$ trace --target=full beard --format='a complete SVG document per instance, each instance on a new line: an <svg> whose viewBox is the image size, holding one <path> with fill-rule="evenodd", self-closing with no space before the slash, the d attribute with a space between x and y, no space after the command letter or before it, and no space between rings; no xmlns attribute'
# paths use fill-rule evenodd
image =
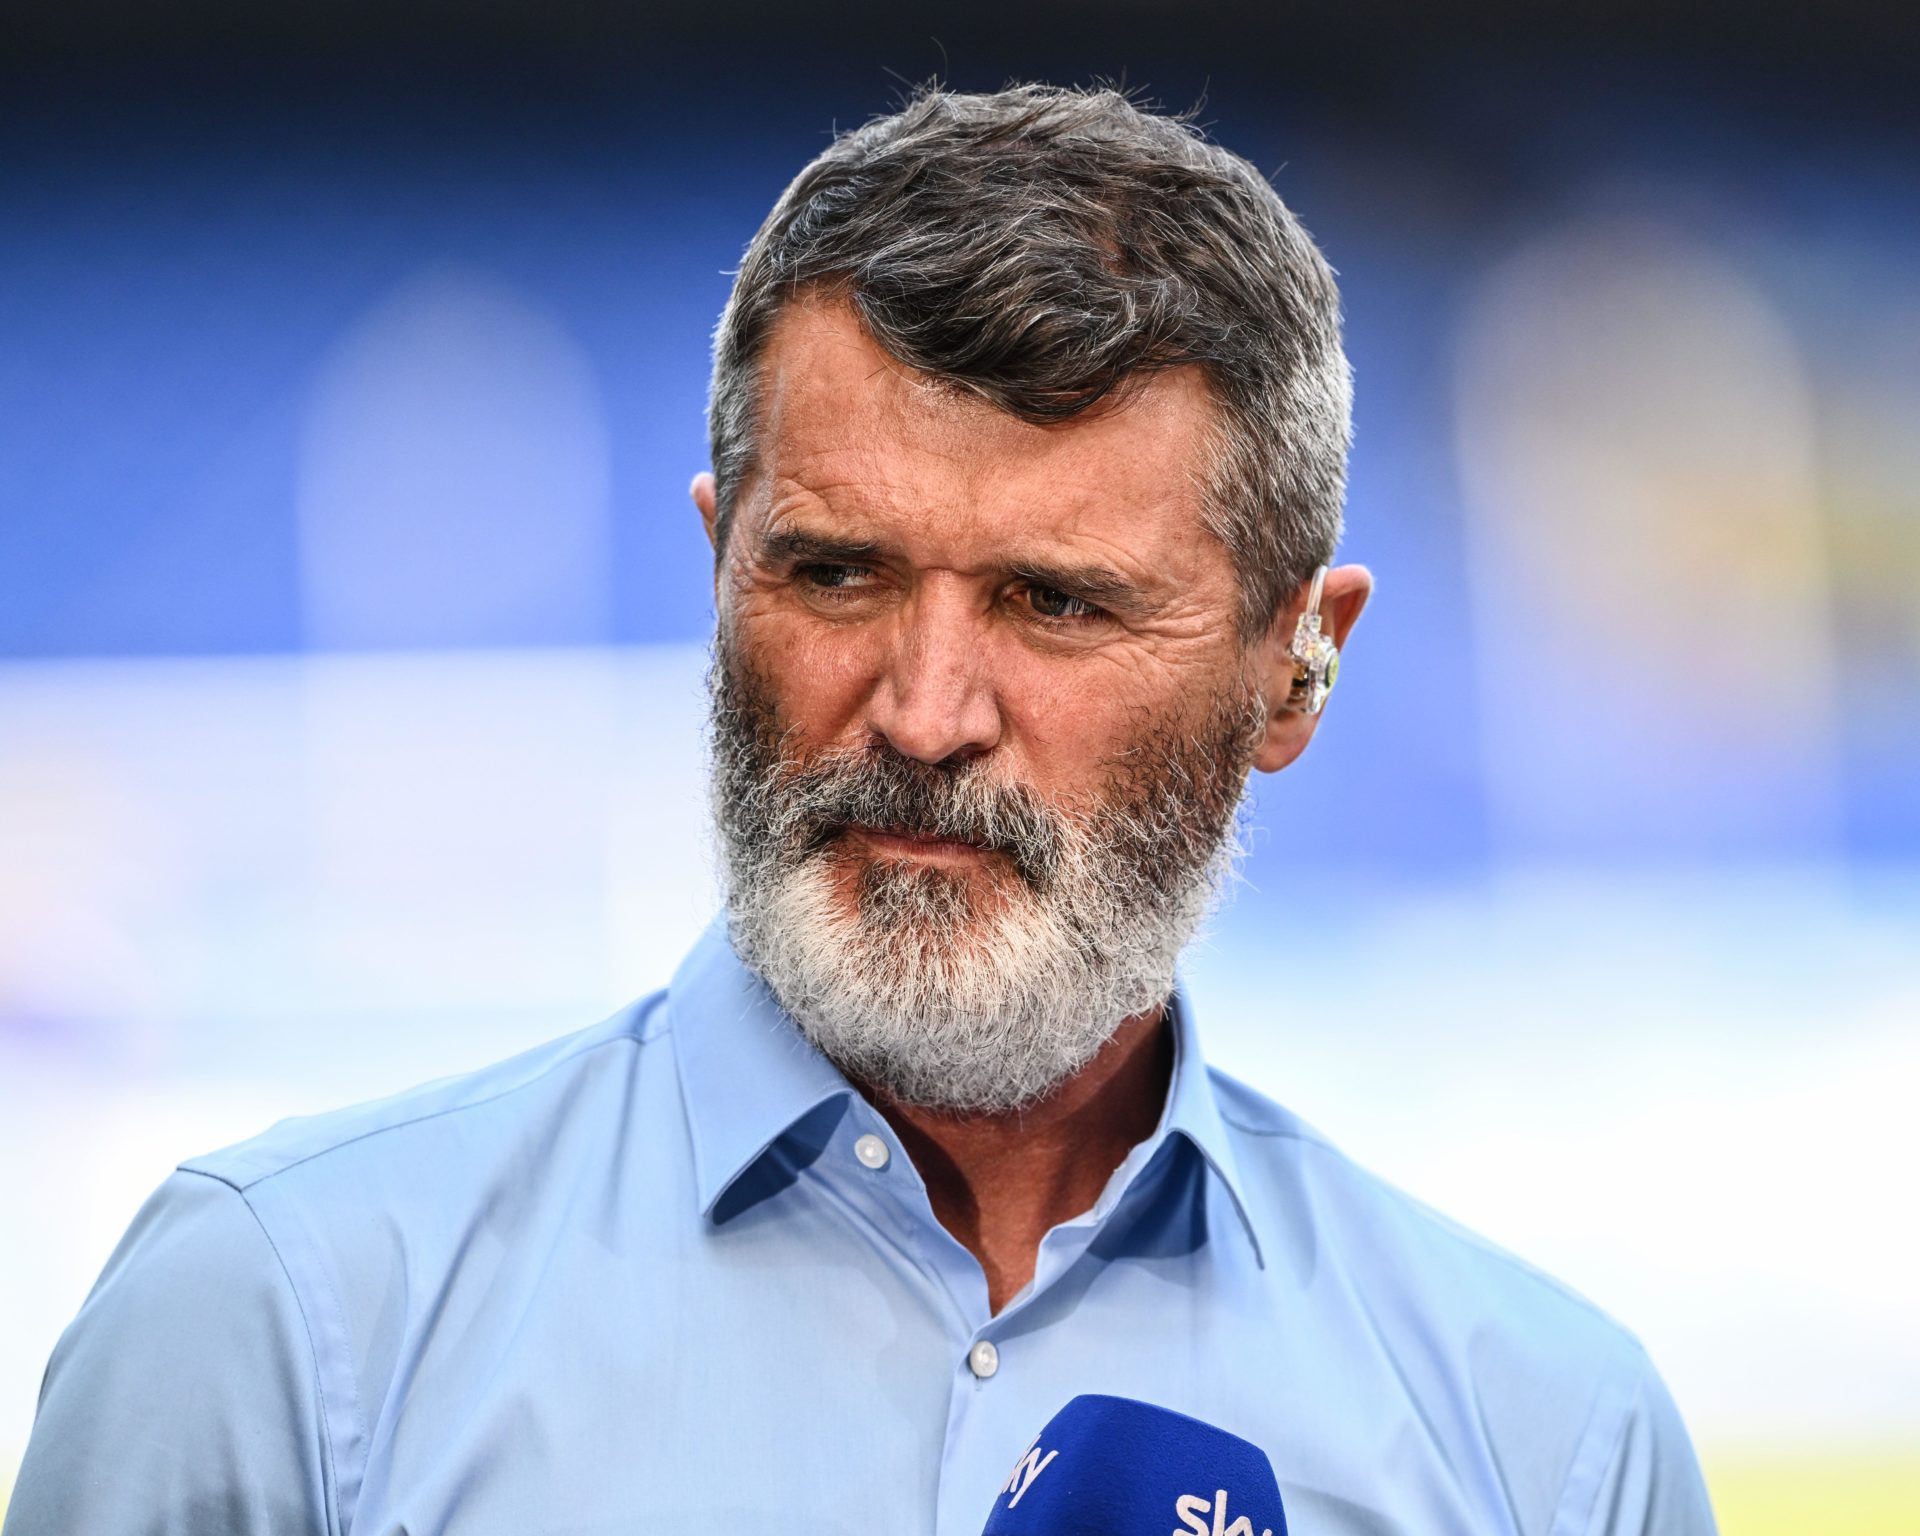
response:
<svg viewBox="0 0 1920 1536"><path fill-rule="evenodd" d="M930 764L903 755L883 741L823 749L800 761L786 752L768 684L741 660L721 633L708 674L711 791L733 945L808 1038L851 1079L900 1102L958 1114L1007 1115L1044 1099L1089 1063L1126 1020L1163 1006L1173 990L1175 961L1220 897L1242 850L1238 835L1252 754L1264 725L1264 703L1248 693L1219 698L1198 728L1155 730L1119 758L1104 793L1053 806L1025 786L994 779L982 760ZM864 851L847 834L853 824L971 843L989 852L960 868Z"/></svg>

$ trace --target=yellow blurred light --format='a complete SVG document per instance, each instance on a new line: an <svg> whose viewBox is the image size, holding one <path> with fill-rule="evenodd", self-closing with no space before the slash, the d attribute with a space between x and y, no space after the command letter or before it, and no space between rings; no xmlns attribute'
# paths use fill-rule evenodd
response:
<svg viewBox="0 0 1920 1536"><path fill-rule="evenodd" d="M1703 1454L1703 1464L1722 1536L1913 1536L1920 1531L1920 1444L1791 1452L1744 1450Z"/></svg>

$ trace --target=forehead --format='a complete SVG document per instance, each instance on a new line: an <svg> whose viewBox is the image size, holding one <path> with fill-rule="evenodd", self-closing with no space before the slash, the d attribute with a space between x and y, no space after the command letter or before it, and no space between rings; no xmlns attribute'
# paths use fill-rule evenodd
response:
<svg viewBox="0 0 1920 1536"><path fill-rule="evenodd" d="M1203 530L1197 475L1215 406L1197 367L1161 371L1133 384L1117 404L1099 406L1061 424L1034 424L896 362L871 339L850 307L830 300L792 303L778 318L762 358L758 472L741 514L775 522L810 504L841 519L884 523L876 532L911 540L931 562L961 564L998 543L1100 543L1111 553L1170 570L1224 562L1224 552Z"/></svg>

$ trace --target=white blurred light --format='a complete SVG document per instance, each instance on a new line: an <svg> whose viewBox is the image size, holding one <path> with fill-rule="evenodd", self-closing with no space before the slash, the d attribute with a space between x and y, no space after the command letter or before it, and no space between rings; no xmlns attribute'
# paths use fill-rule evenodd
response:
<svg viewBox="0 0 1920 1536"><path fill-rule="evenodd" d="M600 392L583 350L558 321L524 296L475 273L435 269L400 286L340 340L322 366L303 426L297 499L305 634L309 645L340 648L605 642L610 633L609 441Z"/></svg>

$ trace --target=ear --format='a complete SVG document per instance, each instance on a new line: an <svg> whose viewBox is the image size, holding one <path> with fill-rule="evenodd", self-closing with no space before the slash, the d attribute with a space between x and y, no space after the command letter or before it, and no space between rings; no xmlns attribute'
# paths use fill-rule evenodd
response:
<svg viewBox="0 0 1920 1536"><path fill-rule="evenodd" d="M1258 669L1263 698L1269 701L1266 736L1255 754L1254 766L1264 772L1276 772L1294 762L1305 750L1321 718L1287 704L1295 670L1290 646L1309 593L1310 583L1301 585L1255 649L1254 663ZM1325 579L1320 609L1323 631L1330 635L1336 647L1343 651L1373 588L1371 573L1363 566L1350 564L1332 568Z"/></svg>
<svg viewBox="0 0 1920 1536"><path fill-rule="evenodd" d="M717 515L716 482L712 472L702 471L694 476L690 486L690 494L700 513L710 545L715 544Z"/></svg>

